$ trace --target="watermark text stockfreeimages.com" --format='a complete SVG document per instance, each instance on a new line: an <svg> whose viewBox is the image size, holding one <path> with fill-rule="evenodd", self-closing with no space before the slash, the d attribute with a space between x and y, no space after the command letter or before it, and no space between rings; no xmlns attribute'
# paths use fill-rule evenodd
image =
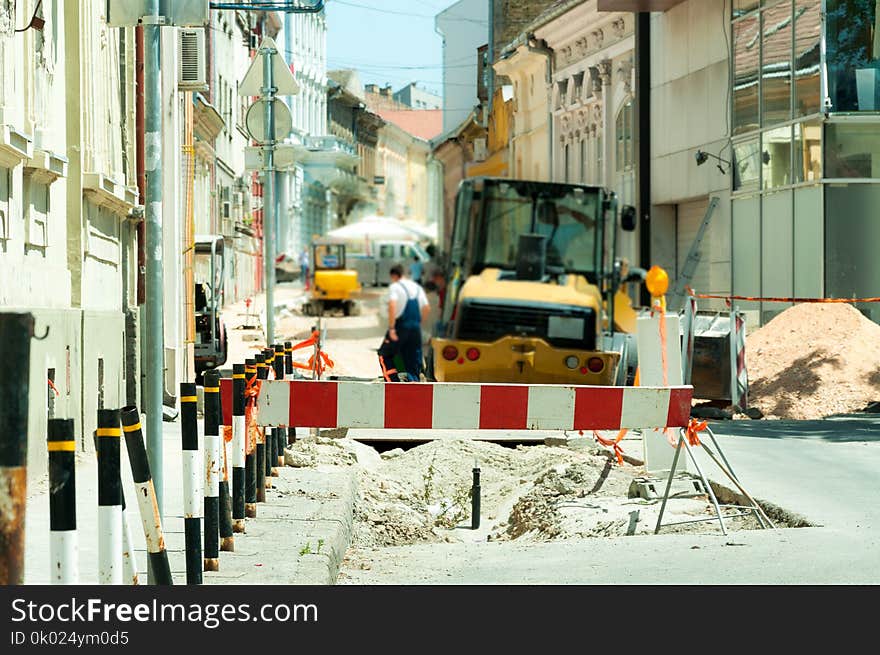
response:
<svg viewBox="0 0 880 655"><path fill-rule="evenodd" d="M17 598L12 601L11 622L16 623L45 623L49 622L72 623L157 623L170 622L199 624L208 629L214 629L225 623L255 622L280 623L289 622L318 623L318 607L314 604L270 603L253 605L249 603L177 603L161 602L156 599L146 602L130 603L124 602L110 603L98 598L78 599L73 597L64 601L38 602Z"/></svg>

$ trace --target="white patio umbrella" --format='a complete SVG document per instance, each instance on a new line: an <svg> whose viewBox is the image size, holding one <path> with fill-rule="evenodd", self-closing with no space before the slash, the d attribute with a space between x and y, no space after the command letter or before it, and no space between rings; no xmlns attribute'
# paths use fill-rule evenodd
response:
<svg viewBox="0 0 880 655"><path fill-rule="evenodd" d="M327 232L328 236L349 241L379 240L383 239L417 241L422 235L412 228L408 227L396 219L382 216L368 216L358 221Z"/></svg>

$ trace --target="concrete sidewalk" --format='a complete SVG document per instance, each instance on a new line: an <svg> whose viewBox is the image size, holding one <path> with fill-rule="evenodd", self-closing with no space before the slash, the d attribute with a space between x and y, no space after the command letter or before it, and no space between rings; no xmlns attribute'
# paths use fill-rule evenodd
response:
<svg viewBox="0 0 880 655"><path fill-rule="evenodd" d="M356 491L356 478L352 469L298 469L280 466L274 489L267 490L267 501L257 505L258 517L246 521L246 533L235 535L235 553L221 552L220 572L204 573L205 584L333 584L350 540L353 504ZM185 583L181 442L179 422L164 424L164 534L175 585ZM98 583L98 561L97 462L94 454L80 454L78 458L76 472L80 583ZM48 479L45 474L30 485L26 510L25 583L46 585L50 580ZM127 514L132 530L141 584L146 584L146 548L124 443L122 449L123 488L128 504Z"/></svg>

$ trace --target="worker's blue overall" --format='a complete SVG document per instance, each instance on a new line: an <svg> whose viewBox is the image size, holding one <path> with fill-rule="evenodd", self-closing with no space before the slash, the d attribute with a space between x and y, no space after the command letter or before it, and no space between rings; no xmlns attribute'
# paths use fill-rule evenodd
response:
<svg viewBox="0 0 880 655"><path fill-rule="evenodd" d="M408 381L419 382L422 362L422 349L421 316L417 290L414 296L410 297L406 285L401 284L407 299L403 313L396 319L395 328L398 338L398 348L406 369Z"/></svg>

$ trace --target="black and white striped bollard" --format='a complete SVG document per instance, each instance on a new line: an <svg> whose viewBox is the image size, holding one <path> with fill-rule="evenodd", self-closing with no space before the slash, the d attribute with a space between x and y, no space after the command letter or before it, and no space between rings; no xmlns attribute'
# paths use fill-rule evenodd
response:
<svg viewBox="0 0 880 655"><path fill-rule="evenodd" d="M78 584L78 540L76 520L75 457L74 419L50 419L48 423L47 436L49 475L50 551L50 575L52 584Z"/></svg>
<svg viewBox="0 0 880 655"><path fill-rule="evenodd" d="M257 438L254 451L256 471L256 484L255 489L257 502L265 502L267 482L266 476L267 472L266 461L266 430L261 427L257 427ZM257 378L261 380L267 380L270 368L268 362L268 351L264 349L262 354L263 360L262 366L258 355L257 364Z"/></svg>
<svg viewBox="0 0 880 655"><path fill-rule="evenodd" d="M162 528L157 499L145 447L138 409L134 405L123 408L121 416L126 445L134 483L137 502L145 537L151 582L157 585L169 585L173 584Z"/></svg>
<svg viewBox="0 0 880 655"><path fill-rule="evenodd" d="M98 463L98 494L99 584L122 584L123 564L123 544L122 505L120 459L120 441L121 435L119 410L98 409L96 439Z"/></svg>
<svg viewBox="0 0 880 655"><path fill-rule="evenodd" d="M26 510L30 352L30 341L34 334L34 316L29 313L12 313L0 312L0 343L3 347L2 360L4 371L0 378L0 585L17 585L23 583L25 551L25 520Z"/></svg>
<svg viewBox="0 0 880 655"><path fill-rule="evenodd" d="M221 391L218 395L216 411L217 415L217 422L220 426L220 442L221 470L219 486L220 508L219 520L220 550L224 552L234 552L234 537L232 512L231 482L230 477L231 441L227 442L227 434L231 437L231 425L228 431L223 421L223 395Z"/></svg>
<svg viewBox="0 0 880 655"><path fill-rule="evenodd" d="M242 534L245 530L246 503L245 498L246 457L245 452L246 429L245 422L245 365L233 364L232 422L233 435L232 446L232 484L233 488L232 505L233 531Z"/></svg>
<svg viewBox="0 0 880 655"><path fill-rule="evenodd" d="M202 584L202 566L201 520L203 513L204 497L203 488L204 466L202 460L202 452L199 446L197 418L197 391L195 383L180 383L180 406L182 441L183 494L185 545L185 553L187 584Z"/></svg>
<svg viewBox="0 0 880 655"><path fill-rule="evenodd" d="M278 470L276 467L284 465L283 458L283 448L287 429L283 425L273 430L273 451L272 476L279 476ZM285 346L279 344L275 346L275 359L276 363L275 368L275 375L277 380L282 380L285 378L286 370Z"/></svg>
<svg viewBox="0 0 880 655"><path fill-rule="evenodd" d="M219 571L220 521L220 469L221 463L219 425L221 419L220 406L219 371L209 370L204 373L204 480L205 484L204 507L204 556L203 567L205 571Z"/></svg>

